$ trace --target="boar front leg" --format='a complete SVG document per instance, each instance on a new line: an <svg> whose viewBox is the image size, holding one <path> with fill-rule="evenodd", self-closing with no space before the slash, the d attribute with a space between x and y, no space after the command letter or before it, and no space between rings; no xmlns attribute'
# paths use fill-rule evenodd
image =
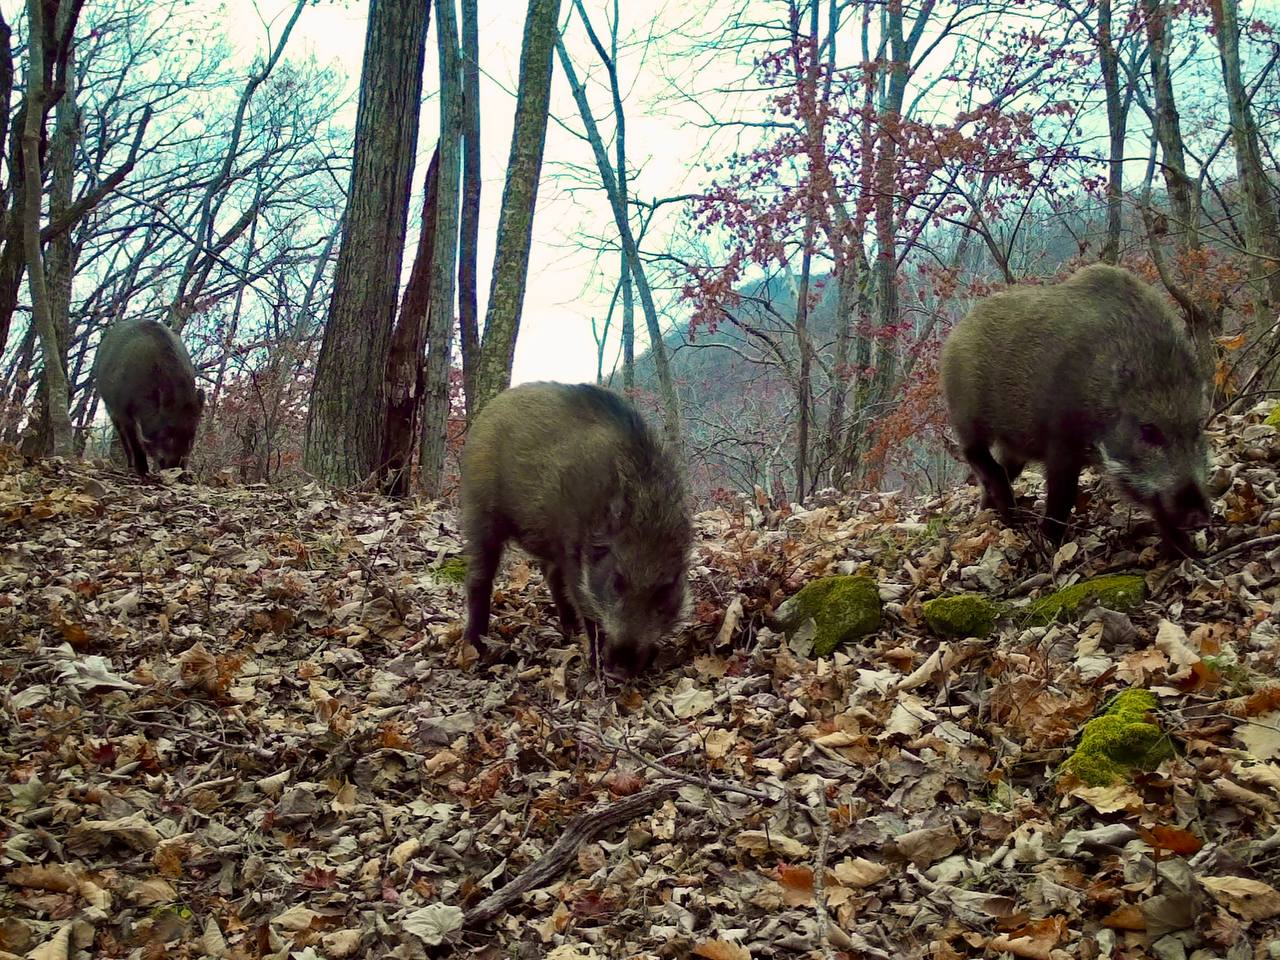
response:
<svg viewBox="0 0 1280 960"><path fill-rule="evenodd" d="M1055 547L1060 546L1066 534L1067 522L1077 500L1079 476L1083 464L1071 457L1055 457L1051 455L1045 466L1046 480L1046 510L1043 525L1043 534Z"/></svg>
<svg viewBox="0 0 1280 960"><path fill-rule="evenodd" d="M980 441L968 444L963 449L964 455L974 470L984 490L983 506L995 509L1006 522L1011 521L1014 504L1014 497L1009 477L1004 467L996 461L986 443Z"/></svg>
<svg viewBox="0 0 1280 960"><path fill-rule="evenodd" d="M550 561L544 564L544 571L557 611L561 626L562 634L568 639L576 635L581 625L577 610L568 591L562 564Z"/></svg>
<svg viewBox="0 0 1280 960"><path fill-rule="evenodd" d="M148 475L148 466L145 452L137 425L133 420L117 420L113 418L113 424L121 441L129 468L136 474L144 477Z"/></svg>

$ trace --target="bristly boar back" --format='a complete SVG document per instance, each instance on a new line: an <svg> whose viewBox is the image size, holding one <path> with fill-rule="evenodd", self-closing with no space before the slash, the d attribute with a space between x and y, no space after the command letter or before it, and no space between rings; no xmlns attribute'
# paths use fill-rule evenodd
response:
<svg viewBox="0 0 1280 960"><path fill-rule="evenodd" d="M949 335L941 356L942 387L961 449L984 488L984 502L1008 520L1014 504L1011 483L1029 460L1044 463L1047 484L1044 533L1054 545L1061 543L1077 494L1079 473L1086 464L1098 464L1129 497L1151 510L1168 546L1180 554L1194 552L1185 529L1208 522L1208 503L1204 492L1208 460L1202 428L1208 409L1207 385L1191 345L1168 306L1152 288L1124 269L1094 264L1055 285L1013 287L980 301Z"/></svg>
<svg viewBox="0 0 1280 960"><path fill-rule="evenodd" d="M514 540L541 561L565 634L571 637L581 624L590 639L593 658L614 678L623 679L642 673L652 662L661 638L672 631L683 613L692 532L683 477L670 453L628 401L609 391L592 385L534 383L513 387L491 400L471 425L462 456L462 518L468 553L468 619L464 638L481 650L488 629L493 581L506 541Z"/></svg>
<svg viewBox="0 0 1280 960"><path fill-rule="evenodd" d="M140 476L148 473L148 455L163 469L185 466L194 442L205 399L203 391L196 388L194 367L183 342L168 326L153 320L130 320L117 323L106 331L96 353L94 372L100 394L123 445L131 469Z"/></svg>

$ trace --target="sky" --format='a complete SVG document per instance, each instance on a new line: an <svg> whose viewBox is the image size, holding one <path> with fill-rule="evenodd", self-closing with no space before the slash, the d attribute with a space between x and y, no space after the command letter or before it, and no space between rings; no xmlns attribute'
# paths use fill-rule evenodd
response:
<svg viewBox="0 0 1280 960"><path fill-rule="evenodd" d="M513 378L515 382L541 379L594 380L597 360L591 320L607 313L617 273L617 253L600 256L583 246L592 236L614 242L616 231L586 143L569 131L582 128L568 86L557 62L553 76L552 107L533 232L528 282ZM513 121L525 5L521 0L480 0L478 25L481 67L481 120L482 188L478 275L481 318L484 314ZM651 51L649 63L641 66L639 53L619 58L628 100L628 137L631 166L640 170L637 186L640 196L670 196L694 189L689 166L676 147L690 136L684 120L674 109L653 108L665 85ZM323 0L303 12L290 38L286 56L312 56L336 67L356 90L363 52L366 4ZM228 33L246 63L278 36L294 4L288 0L225 0L216 7L225 14ZM438 134L436 34L433 26L429 37L415 186L416 193ZM565 39L580 77L600 74L595 55L581 27L575 23ZM644 3L644 24L654 19L677 26L684 14L674 4ZM593 83L590 88L598 119L607 137L613 128L605 88ZM602 2L586 3L599 32L605 30ZM417 218L417 199L410 206L410 245ZM607 350L606 372L612 367L617 351L616 340ZM627 11L635 2L623 2L623 39L628 33ZM562 23L572 4L563 0ZM349 123L354 126L354 96Z"/></svg>

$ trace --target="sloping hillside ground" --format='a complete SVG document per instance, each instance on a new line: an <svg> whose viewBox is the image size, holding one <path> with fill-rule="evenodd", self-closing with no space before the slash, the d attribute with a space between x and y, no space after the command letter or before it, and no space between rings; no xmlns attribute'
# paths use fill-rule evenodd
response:
<svg viewBox="0 0 1280 960"><path fill-rule="evenodd" d="M1089 529L1053 560L1030 539L979 514L972 487L924 504L877 494L780 517L724 510L700 517L694 617L648 682L604 691L586 676L581 648L558 635L538 572L517 558L501 579L495 615L507 655L483 671L460 652L459 540L450 514L313 488L290 490L138 482L95 466L4 461L0 494L0 957L475 957L624 958L1262 957L1280 934L1280 686L1277 681L1280 568L1280 436L1255 413L1219 424L1217 517L1205 563L1164 564L1147 520L1096 485L1087 485ZM1071 623L1028 628L1015 610L986 640L940 639L923 622L922 601L965 589L1021 602L1083 577L1122 569L1145 572L1148 597L1126 614L1089 609ZM770 608L815 576L859 570L874 573L886 604L880 630L822 660L799 656L767 625ZM1086 720L1131 686L1152 690L1175 756L1120 787L1087 788L1060 771Z"/></svg>

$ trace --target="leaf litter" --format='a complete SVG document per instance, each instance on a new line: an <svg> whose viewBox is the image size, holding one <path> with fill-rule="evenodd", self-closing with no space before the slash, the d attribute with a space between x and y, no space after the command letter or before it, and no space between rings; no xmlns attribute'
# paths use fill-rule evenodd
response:
<svg viewBox="0 0 1280 960"><path fill-rule="evenodd" d="M619 688L590 677L581 641L561 637L537 567L517 554L508 561L494 595L497 664L485 669L460 642L463 602L450 562L462 549L451 510L316 487L191 486L170 477L142 484L96 465L0 459L0 959L94 957L449 957L662 958L1259 957L1280 935L1280 642L1280 440L1259 409L1214 424L1216 520L1205 560L1172 564L1160 554L1151 522L1099 485L1089 485L1072 541L1058 552L980 512L973 487L930 498L822 493L803 511L748 498L698 515L692 616L647 680ZM1122 784L1090 787L1059 771L1087 720L1132 686L1152 690L1175 756ZM807 581L836 572L874 575L885 607L880 630L824 659L802 657L773 625L773 610ZM1067 622L1031 627L1019 606L1088 577L1130 570L1146 576L1147 598L1127 613L1096 607ZM986 640L933 637L920 611L924 600L970 590L1013 605ZM1042 486L1031 476L1021 486L1027 510Z"/></svg>

